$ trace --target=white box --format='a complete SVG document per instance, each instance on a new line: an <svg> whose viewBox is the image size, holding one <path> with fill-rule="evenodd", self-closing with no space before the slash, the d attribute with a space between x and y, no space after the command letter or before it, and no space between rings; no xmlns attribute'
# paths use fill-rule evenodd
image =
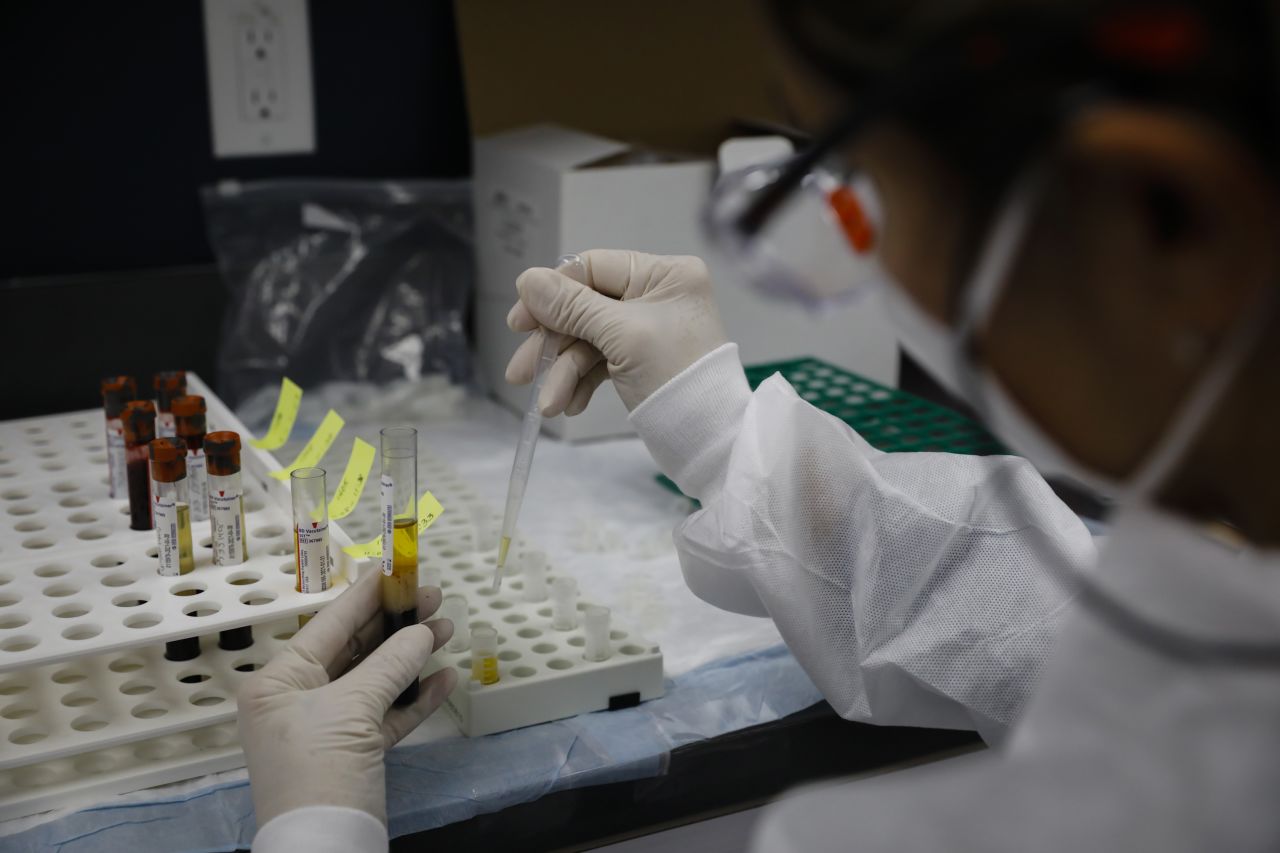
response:
<svg viewBox="0 0 1280 853"><path fill-rule="evenodd" d="M891 386L896 384L897 344L878 306L869 300L819 314L768 299L747 287L706 241L700 216L717 169L712 159L663 157L610 139L553 125L534 125L477 139L473 159L478 271L475 323L480 373L498 399L520 412L527 403L527 388L510 387L504 380L505 365L523 337L507 329L505 318L515 298L514 280L526 267L552 264L562 253L597 248L624 248L660 254L700 255L710 267L723 320L730 339L739 344L745 365L813 355ZM598 390L586 412L573 418L547 419L547 432L572 441L631 434L624 407L610 385Z"/></svg>

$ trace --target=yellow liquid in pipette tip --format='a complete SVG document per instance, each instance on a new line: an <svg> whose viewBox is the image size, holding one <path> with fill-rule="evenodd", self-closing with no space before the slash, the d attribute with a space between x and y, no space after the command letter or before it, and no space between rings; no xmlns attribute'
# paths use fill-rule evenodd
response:
<svg viewBox="0 0 1280 853"><path fill-rule="evenodd" d="M500 540L499 551L496 563L492 587L493 591L497 591L501 585L503 570L510 546L511 538L503 535Z"/></svg>

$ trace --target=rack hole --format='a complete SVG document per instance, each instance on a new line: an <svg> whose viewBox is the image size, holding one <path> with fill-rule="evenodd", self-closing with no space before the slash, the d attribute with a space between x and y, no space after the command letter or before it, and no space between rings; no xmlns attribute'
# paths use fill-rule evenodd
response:
<svg viewBox="0 0 1280 853"><path fill-rule="evenodd" d="M108 771L117 766L118 761L108 753L92 753L76 758L73 764L76 773L82 775L97 775Z"/></svg>
<svg viewBox="0 0 1280 853"><path fill-rule="evenodd" d="M120 686L119 690L122 694L131 696L140 695L144 695L153 692L156 688L153 683L145 680L132 680L126 682Z"/></svg>
<svg viewBox="0 0 1280 853"><path fill-rule="evenodd" d="M111 587L122 587L133 583L135 579L132 575L121 573L115 573L102 578L101 582L104 586Z"/></svg>
<svg viewBox="0 0 1280 853"><path fill-rule="evenodd" d="M258 606L267 604L275 600L277 597L276 593L270 590L262 589L264 590L256 590L245 593L240 598L241 603L251 606Z"/></svg>
<svg viewBox="0 0 1280 853"><path fill-rule="evenodd" d="M108 668L113 672L120 673L126 673L135 671L143 668L144 662L142 659L134 656L127 656L115 659L108 664Z"/></svg>
<svg viewBox="0 0 1280 853"><path fill-rule="evenodd" d="M98 701L97 695L87 690L77 690L67 694L60 700L63 705L69 707L80 707L93 704Z"/></svg>
<svg viewBox="0 0 1280 853"><path fill-rule="evenodd" d="M520 629L516 632L517 636L527 639L531 639L539 637L543 634L541 631L530 627Z"/></svg>
<svg viewBox="0 0 1280 853"><path fill-rule="evenodd" d="M547 654L555 652L558 649L556 645L549 643L539 643L532 646L532 651L541 654Z"/></svg>
<svg viewBox="0 0 1280 853"><path fill-rule="evenodd" d="M180 683L189 684L197 684L205 682L213 677L208 673L203 671L193 670L188 670L177 675L177 679Z"/></svg>
<svg viewBox="0 0 1280 853"><path fill-rule="evenodd" d="M190 704L200 707L211 707L222 703L226 701L227 697L223 694L213 691L203 691L192 695L189 700Z"/></svg>
<svg viewBox="0 0 1280 853"><path fill-rule="evenodd" d="M268 548L267 553L270 556L286 556L292 554L292 546L284 543L278 543Z"/></svg>
<svg viewBox="0 0 1280 853"><path fill-rule="evenodd" d="M496 610L502 610L509 609L513 606L511 602L503 599L499 599L491 602L490 607Z"/></svg>
<svg viewBox="0 0 1280 853"><path fill-rule="evenodd" d="M0 573L0 586L7 584L13 580L12 576L6 574Z"/></svg>
<svg viewBox="0 0 1280 853"><path fill-rule="evenodd" d="M29 683L22 679L13 679L0 682L0 695L14 695L23 692L29 688Z"/></svg>
<svg viewBox="0 0 1280 853"><path fill-rule="evenodd" d="M133 707L130 711L131 715L139 719L152 719L160 717L168 713L168 708L164 705L158 702L145 702Z"/></svg>
<svg viewBox="0 0 1280 853"><path fill-rule="evenodd" d="M85 680L86 676L81 670L74 668L65 668L52 673L51 680L59 685L67 685L77 683Z"/></svg>
<svg viewBox="0 0 1280 853"><path fill-rule="evenodd" d="M292 630L285 630L272 635L274 640L281 641L286 641L292 638L296 632Z"/></svg>
<svg viewBox="0 0 1280 853"><path fill-rule="evenodd" d="M621 654L631 656L642 654L645 652L645 648L632 644L628 644L620 647L618 650Z"/></svg>
<svg viewBox="0 0 1280 853"><path fill-rule="evenodd" d="M11 733L8 738L10 742L16 745L29 745L45 739L49 735L46 729L32 726L18 729Z"/></svg>
<svg viewBox="0 0 1280 853"><path fill-rule="evenodd" d="M628 635L625 631L617 630L612 630L609 635L611 640L615 640L616 641L626 639Z"/></svg>
<svg viewBox="0 0 1280 853"><path fill-rule="evenodd" d="M477 590L476 589L476 594L485 597L490 597L495 595L495 591L490 587L483 587Z"/></svg>
<svg viewBox="0 0 1280 853"><path fill-rule="evenodd" d="M91 623L81 623L83 624L74 625L62 631L61 636L66 639L76 641L86 640L98 636L102 631L102 626Z"/></svg>
<svg viewBox="0 0 1280 853"><path fill-rule="evenodd" d="M31 789L45 787L57 781L58 775L52 768L37 765L18 769L13 776L13 782L17 787Z"/></svg>
<svg viewBox="0 0 1280 853"><path fill-rule="evenodd" d="M509 624L519 624L528 620L523 614L513 613L514 614L509 614L503 617L503 621Z"/></svg>
<svg viewBox="0 0 1280 853"><path fill-rule="evenodd" d="M237 585L250 585L258 582L263 578L260 573L252 571L242 571L229 575L226 579L228 584Z"/></svg>
<svg viewBox="0 0 1280 853"><path fill-rule="evenodd" d="M15 524L14 529L20 532L37 532L45 529L46 525L39 521L33 519L29 519ZM41 547L39 546L26 546L29 547Z"/></svg>
<svg viewBox="0 0 1280 853"><path fill-rule="evenodd" d="M207 536L203 537L197 541L197 545L203 548L212 549L212 538Z"/></svg>
<svg viewBox="0 0 1280 853"><path fill-rule="evenodd" d="M123 623L126 627L133 629L144 629L153 627L162 621L162 616L158 614L145 612L132 614L125 619Z"/></svg>
<svg viewBox="0 0 1280 853"><path fill-rule="evenodd" d="M5 593L7 594L0 594L0 608L11 606L19 602L22 599L17 595Z"/></svg>
<svg viewBox="0 0 1280 853"><path fill-rule="evenodd" d="M51 547L55 544L51 538L36 536L38 537L31 537L22 541L22 547L31 550L39 550Z"/></svg>
<svg viewBox="0 0 1280 853"><path fill-rule="evenodd" d="M91 565L98 568L110 568L117 567L125 563L125 558L114 554L104 554L95 557L89 561Z"/></svg>
<svg viewBox="0 0 1280 853"><path fill-rule="evenodd" d="M11 720L23 719L34 715L38 712L35 706L27 704L16 703L6 706L0 710L0 717Z"/></svg>
<svg viewBox="0 0 1280 853"><path fill-rule="evenodd" d="M85 604L81 602L69 602L53 609L52 612L55 617L67 619L80 617L88 613L91 609L90 605Z"/></svg>
<svg viewBox="0 0 1280 853"><path fill-rule="evenodd" d="M35 576L43 578L53 578L62 576L66 574L70 571L69 567L61 564L51 563L37 567L34 571Z"/></svg>
<svg viewBox="0 0 1280 853"><path fill-rule="evenodd" d="M547 662L547 666L556 670L566 670L573 667L574 664L569 660L556 658Z"/></svg>
<svg viewBox="0 0 1280 853"><path fill-rule="evenodd" d="M78 491L80 487L77 483L68 481L61 481L52 485L51 489L56 492L65 494Z"/></svg>
<svg viewBox="0 0 1280 853"><path fill-rule="evenodd" d="M76 538L86 541L91 541L105 538L109 535L109 531L95 527L91 527L76 531Z"/></svg>
<svg viewBox="0 0 1280 853"><path fill-rule="evenodd" d="M0 650L14 653L26 651L37 646L39 642L39 638L31 635L21 635L10 637L0 642Z"/></svg>
<svg viewBox="0 0 1280 853"><path fill-rule="evenodd" d="M528 666L519 666L511 669L510 674L515 677L522 678L526 678L535 675L537 671L533 668Z"/></svg>
<svg viewBox="0 0 1280 853"><path fill-rule="evenodd" d="M470 583L478 583L483 581L484 577L479 574L470 574L464 576L463 580Z"/></svg>
<svg viewBox="0 0 1280 853"><path fill-rule="evenodd" d="M166 759L174 755L176 751L175 747L171 743L164 741L154 741L140 744L135 750L135 755L142 760L151 761L158 761Z"/></svg>
<svg viewBox="0 0 1280 853"><path fill-rule="evenodd" d="M265 504L256 498L252 497L248 497L244 499L244 508L247 513L252 513L260 511L265 508Z"/></svg>
<svg viewBox="0 0 1280 853"><path fill-rule="evenodd" d="M256 538L273 538L282 535L286 531L281 527L272 525L255 529L251 535Z"/></svg>
<svg viewBox="0 0 1280 853"><path fill-rule="evenodd" d="M585 645L585 638L578 636L568 638L567 643L575 647L581 647Z"/></svg>
<svg viewBox="0 0 1280 853"><path fill-rule="evenodd" d="M180 596L193 596L205 592L207 588L205 584L198 582L183 582L170 587L169 591L171 595Z"/></svg>
<svg viewBox="0 0 1280 853"><path fill-rule="evenodd" d="M89 502L87 499L77 496L69 496L58 501L59 505L65 508L78 508L87 506ZM128 507L126 504L122 509L124 514L128 515Z"/></svg>
<svg viewBox="0 0 1280 853"><path fill-rule="evenodd" d="M279 570L282 574L291 575L296 575L296 566L294 562L280 563Z"/></svg>
<svg viewBox="0 0 1280 853"><path fill-rule="evenodd" d="M147 556L154 559L158 559L158 546L149 546L144 552Z"/></svg>
<svg viewBox="0 0 1280 853"><path fill-rule="evenodd" d="M183 613L189 617L200 618L213 615L220 611L221 605L215 601L206 601L202 602L194 602L183 607Z"/></svg>
<svg viewBox="0 0 1280 853"><path fill-rule="evenodd" d="M233 663L232 669L238 672L247 673L256 671L262 667L263 663L259 660L247 659Z"/></svg>
<svg viewBox="0 0 1280 853"><path fill-rule="evenodd" d="M0 498L7 500L22 500L30 497L29 493L19 490L10 489L0 494Z"/></svg>
<svg viewBox="0 0 1280 853"><path fill-rule="evenodd" d="M35 514L38 511L36 507L26 504L16 504L7 508L7 513L14 516L26 516Z"/></svg>
<svg viewBox="0 0 1280 853"><path fill-rule="evenodd" d="M57 583L45 587L42 591L45 596L50 597L64 597L72 595L79 591L79 587L68 583Z"/></svg>
<svg viewBox="0 0 1280 853"><path fill-rule="evenodd" d="M0 616L0 629L6 630L21 627L30 621L28 615L18 612L8 612Z"/></svg>
<svg viewBox="0 0 1280 853"><path fill-rule="evenodd" d="M538 615L544 618L549 618L552 616L553 612L551 608L540 608L537 612Z"/></svg>
<svg viewBox="0 0 1280 853"><path fill-rule="evenodd" d="M233 742L234 738L230 730L222 727L216 727L199 731L192 735L192 741L195 746L201 749L213 749L228 746Z"/></svg>
<svg viewBox="0 0 1280 853"><path fill-rule="evenodd" d="M112 600L113 605L126 608L135 607L148 603L150 599L150 595L147 592L127 592L116 596Z"/></svg>
<svg viewBox="0 0 1280 853"><path fill-rule="evenodd" d="M518 652L513 650L505 650L498 653L497 657L500 660L508 662L519 659L522 655Z"/></svg>

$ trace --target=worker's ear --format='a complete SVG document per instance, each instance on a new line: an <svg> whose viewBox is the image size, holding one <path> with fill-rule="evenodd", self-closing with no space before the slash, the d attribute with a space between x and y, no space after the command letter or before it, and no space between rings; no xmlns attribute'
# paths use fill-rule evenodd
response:
<svg viewBox="0 0 1280 853"><path fill-rule="evenodd" d="M1277 211L1275 182L1252 151L1226 131L1187 113L1108 106L1084 115L1067 130L1064 152L1073 181L1078 181L1082 206L1073 212L1076 217L1096 218L1097 222L1077 222L1077 227L1096 227L1100 240L1090 241L1101 256L1092 259L1099 283L1123 283L1150 308L1152 325L1210 348L1261 288L1275 281L1277 266Z"/></svg>

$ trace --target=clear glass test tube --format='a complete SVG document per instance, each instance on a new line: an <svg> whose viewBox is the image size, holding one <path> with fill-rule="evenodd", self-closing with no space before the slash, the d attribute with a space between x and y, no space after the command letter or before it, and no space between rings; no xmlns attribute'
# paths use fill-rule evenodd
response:
<svg viewBox="0 0 1280 853"><path fill-rule="evenodd" d="M295 538L296 591L303 593L317 593L329 589L331 568L327 500L326 471L315 467L295 469L290 475L292 508Z"/></svg>
<svg viewBox="0 0 1280 853"><path fill-rule="evenodd" d="M186 473L186 445L180 438L171 437L152 439L149 446L152 505L158 550L158 574L166 577L190 573L194 568L188 488Z"/></svg>
<svg viewBox="0 0 1280 853"><path fill-rule="evenodd" d="M570 630L576 627L577 621L577 606L578 589L576 579L569 577L558 577L551 583L551 595L553 602L553 614L552 627L556 630Z"/></svg>
<svg viewBox="0 0 1280 853"><path fill-rule="evenodd" d="M612 651L610 640L610 611L608 607L597 605L590 605L585 608L583 615L585 644L584 649L584 659L595 662L603 661L611 657Z"/></svg>
<svg viewBox="0 0 1280 853"><path fill-rule="evenodd" d="M380 498L382 513L382 563L381 598L385 640L401 628L418 623L417 601L418 571L417 512L417 431L411 427L384 428L381 432L381 461ZM419 684L415 679L393 703L398 706L411 703L418 698Z"/></svg>

